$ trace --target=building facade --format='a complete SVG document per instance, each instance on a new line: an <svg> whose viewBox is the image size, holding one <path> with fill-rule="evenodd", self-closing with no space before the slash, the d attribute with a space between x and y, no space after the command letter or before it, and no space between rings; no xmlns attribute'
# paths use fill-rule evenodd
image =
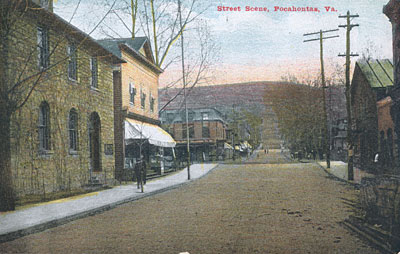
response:
<svg viewBox="0 0 400 254"><path fill-rule="evenodd" d="M355 148L354 151L354 161L355 165L364 169L369 169L378 173L383 173L393 160L394 149L393 145L389 150L388 144L393 144L395 138L387 117L389 94L393 86L393 68L392 63L388 60L369 60L365 61L357 61L353 76L351 92L352 100L353 127L353 135ZM375 163L376 154L378 154L379 164Z"/></svg>
<svg viewBox="0 0 400 254"><path fill-rule="evenodd" d="M114 65L114 86L115 146L116 158L115 162L116 172L116 178L120 180L125 179L130 179L133 165L139 160L140 156L144 156L144 158L152 168L162 175L163 167L163 162L164 148L169 149L175 146L174 140L163 130L159 127L160 123L158 116L158 80L162 70L155 65L149 41L146 37L137 37L134 39L129 38L100 40L99 43L109 50L116 56L125 60L125 63Z"/></svg>
<svg viewBox="0 0 400 254"><path fill-rule="evenodd" d="M9 68L5 70L9 82L20 85L18 95L22 102L12 115L11 124L11 150L13 183L17 196L32 194L46 195L46 193L78 189L90 184L112 184L114 177L114 145L113 82L112 65L123 61L103 48L89 36L51 12L51 1L47 2L46 9L31 1L23 1L23 4L14 10L17 17L9 31L7 48L8 52L7 60Z"/></svg>
<svg viewBox="0 0 400 254"><path fill-rule="evenodd" d="M178 156L184 160L187 156L187 129L189 130L189 134L191 155L191 161L201 161L222 160L226 157L225 153L226 145L224 145L227 139L226 132L227 126L225 121L221 112L213 108L193 108L188 110L188 129L186 125L186 115L185 110L179 109L170 109L164 110L160 116L160 119L164 128L173 136L177 143L177 147Z"/></svg>

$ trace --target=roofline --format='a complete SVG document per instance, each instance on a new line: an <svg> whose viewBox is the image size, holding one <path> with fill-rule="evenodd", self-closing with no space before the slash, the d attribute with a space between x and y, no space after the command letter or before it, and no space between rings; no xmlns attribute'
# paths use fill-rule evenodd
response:
<svg viewBox="0 0 400 254"><path fill-rule="evenodd" d="M78 40L85 45L92 44L89 46L94 46L107 54L104 58L111 62L115 64L118 63L125 63L125 60L121 59L120 57L116 56L106 49L88 34L87 34L67 21L62 18L56 14L52 12L46 10L32 1L33 0L26 0L26 4L25 7L29 7L20 10L29 14L35 15L35 18L40 17L43 19L48 19L56 22L49 24L44 24L48 27L53 29L60 25L66 28L64 32L63 36L78 37ZM20 4L19 8L24 8Z"/></svg>
<svg viewBox="0 0 400 254"><path fill-rule="evenodd" d="M126 49L128 52L138 60L145 64L145 65L151 69L155 72L159 74L163 73L163 70L151 62L140 53L125 43L118 43L118 47L122 50L122 48Z"/></svg>

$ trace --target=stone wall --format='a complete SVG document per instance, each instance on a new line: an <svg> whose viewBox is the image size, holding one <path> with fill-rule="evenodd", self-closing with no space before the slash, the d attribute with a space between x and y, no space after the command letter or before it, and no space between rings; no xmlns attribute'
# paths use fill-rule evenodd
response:
<svg viewBox="0 0 400 254"><path fill-rule="evenodd" d="M98 89L91 88L90 83L91 78L90 63L90 58L99 54L95 45L84 42L74 40L74 36L64 30L52 27L51 20L42 20L38 17L26 15L17 21L10 36L10 45L9 58L12 63L10 70L10 77L23 79L38 72L37 31L38 24L49 27L50 61L52 67L41 75L31 78L30 82L26 82L26 91L20 96L26 96L33 84L37 84L25 105L12 115L12 155L13 177L17 195L38 194L76 189L88 184L91 177L96 178L99 183L112 183L114 178L114 153L105 155L105 144L113 146L114 142L113 88L112 65L102 57L98 56ZM89 136L88 132L89 118L94 111L99 115L101 124L100 145L101 171L90 173ZM47 102L50 110L50 149L44 153L39 153L38 125L39 121L39 107L42 102ZM69 113L72 108L78 113L78 148L76 152L69 152L69 134L68 123ZM68 65L67 48L68 42L73 42L77 47L77 80L68 79L67 71Z"/></svg>
<svg viewBox="0 0 400 254"><path fill-rule="evenodd" d="M392 236L394 244L400 244L399 240L400 226L400 177L381 176L380 177L368 178L363 178L360 188L360 203L363 210L365 219L369 224L377 226L390 233Z"/></svg>

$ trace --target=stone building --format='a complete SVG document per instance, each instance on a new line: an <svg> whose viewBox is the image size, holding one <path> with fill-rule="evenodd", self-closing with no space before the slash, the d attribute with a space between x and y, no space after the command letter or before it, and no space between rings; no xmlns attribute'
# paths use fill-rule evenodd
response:
<svg viewBox="0 0 400 254"><path fill-rule="evenodd" d="M351 98L353 117L353 135L355 148L354 153L354 161L355 165L364 169L378 170L380 171L375 173L382 173L384 166L389 166L393 160L394 149L393 144L394 140L393 129L389 115L390 101L388 96L393 86L393 68L392 63L388 60L367 60L356 62L355 68L352 81L351 94ZM375 156L378 152L379 155L380 165L374 164Z"/></svg>
<svg viewBox="0 0 400 254"><path fill-rule="evenodd" d="M111 184L114 178L114 145L113 80L112 65L123 61L106 50L88 35L52 13L52 1L20 1L11 11L15 18L11 24L7 38L2 37L2 42L6 41L8 56L3 60L8 68L2 70L11 84L19 84L12 86L20 91L13 96L19 96L20 105L12 115L11 124L11 150L13 183L17 195L36 194L45 195L50 192L67 191L81 188L89 184ZM43 9L39 4L46 4Z"/></svg>
<svg viewBox="0 0 400 254"><path fill-rule="evenodd" d="M225 158L226 140L226 133L227 125L221 112L213 108L192 108L188 110L188 122L190 143L191 157L191 161L200 161L221 160ZM177 143L177 148L178 157L185 161L187 153L187 138L186 117L185 110L179 109L165 109L160 116L161 121L166 130L173 136Z"/></svg>
<svg viewBox="0 0 400 254"><path fill-rule="evenodd" d="M116 56L125 60L125 63L114 65L114 107L115 121L114 125L115 131L115 157L116 179L129 179L133 166L142 154L150 167L159 174L162 174L164 169L164 149L169 151L175 146L175 142L172 137L159 126L160 122L158 119L158 80L162 70L154 64L154 60L149 41L146 37L137 37L134 39L128 38L99 40L99 43L109 50Z"/></svg>

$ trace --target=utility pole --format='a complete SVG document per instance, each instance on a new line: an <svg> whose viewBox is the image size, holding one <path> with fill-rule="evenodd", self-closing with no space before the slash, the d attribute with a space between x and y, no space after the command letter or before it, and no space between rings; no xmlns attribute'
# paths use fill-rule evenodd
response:
<svg viewBox="0 0 400 254"><path fill-rule="evenodd" d="M184 55L184 39L183 34L182 17L181 6L181 2L182 1L178 0L178 8L180 25L181 33L181 38L180 36L181 42L181 53L182 61L181 59L182 65L182 78L183 84L184 102L185 108L186 128L187 149L187 164L188 180L190 180L190 139L189 134L188 115L187 104L186 87L186 83Z"/></svg>
<svg viewBox="0 0 400 254"><path fill-rule="evenodd" d="M342 57L346 57L346 67L345 72L346 84L345 82L346 90L346 106L348 123L347 132L348 156L348 180L354 180L353 162L353 158L354 154L353 150L354 148L352 130L352 121L351 106L350 83L350 57L357 56L359 54L354 54L350 52L350 32L353 27L360 26L357 24L350 24L350 18L355 18L360 16L358 15L351 15L348 10L346 15L340 15L339 18L347 18L347 25L339 25L339 27L346 28L346 54L338 54Z"/></svg>
<svg viewBox="0 0 400 254"><path fill-rule="evenodd" d="M323 96L323 108L324 130L326 139L325 140L324 144L324 148L326 155L327 168L330 168L330 138L327 120L326 98L325 93L326 86L324 70L323 53L323 40L328 39L339 37L338 35L323 37L324 32L325 33L338 31L340 29L335 29L333 30L328 30L324 31L320 30L319 32L305 34L302 36L306 36L319 34L319 38L317 39L312 39L302 41L305 42L315 41L319 40L320 44L320 52L321 72L322 88L323 88L322 92Z"/></svg>

